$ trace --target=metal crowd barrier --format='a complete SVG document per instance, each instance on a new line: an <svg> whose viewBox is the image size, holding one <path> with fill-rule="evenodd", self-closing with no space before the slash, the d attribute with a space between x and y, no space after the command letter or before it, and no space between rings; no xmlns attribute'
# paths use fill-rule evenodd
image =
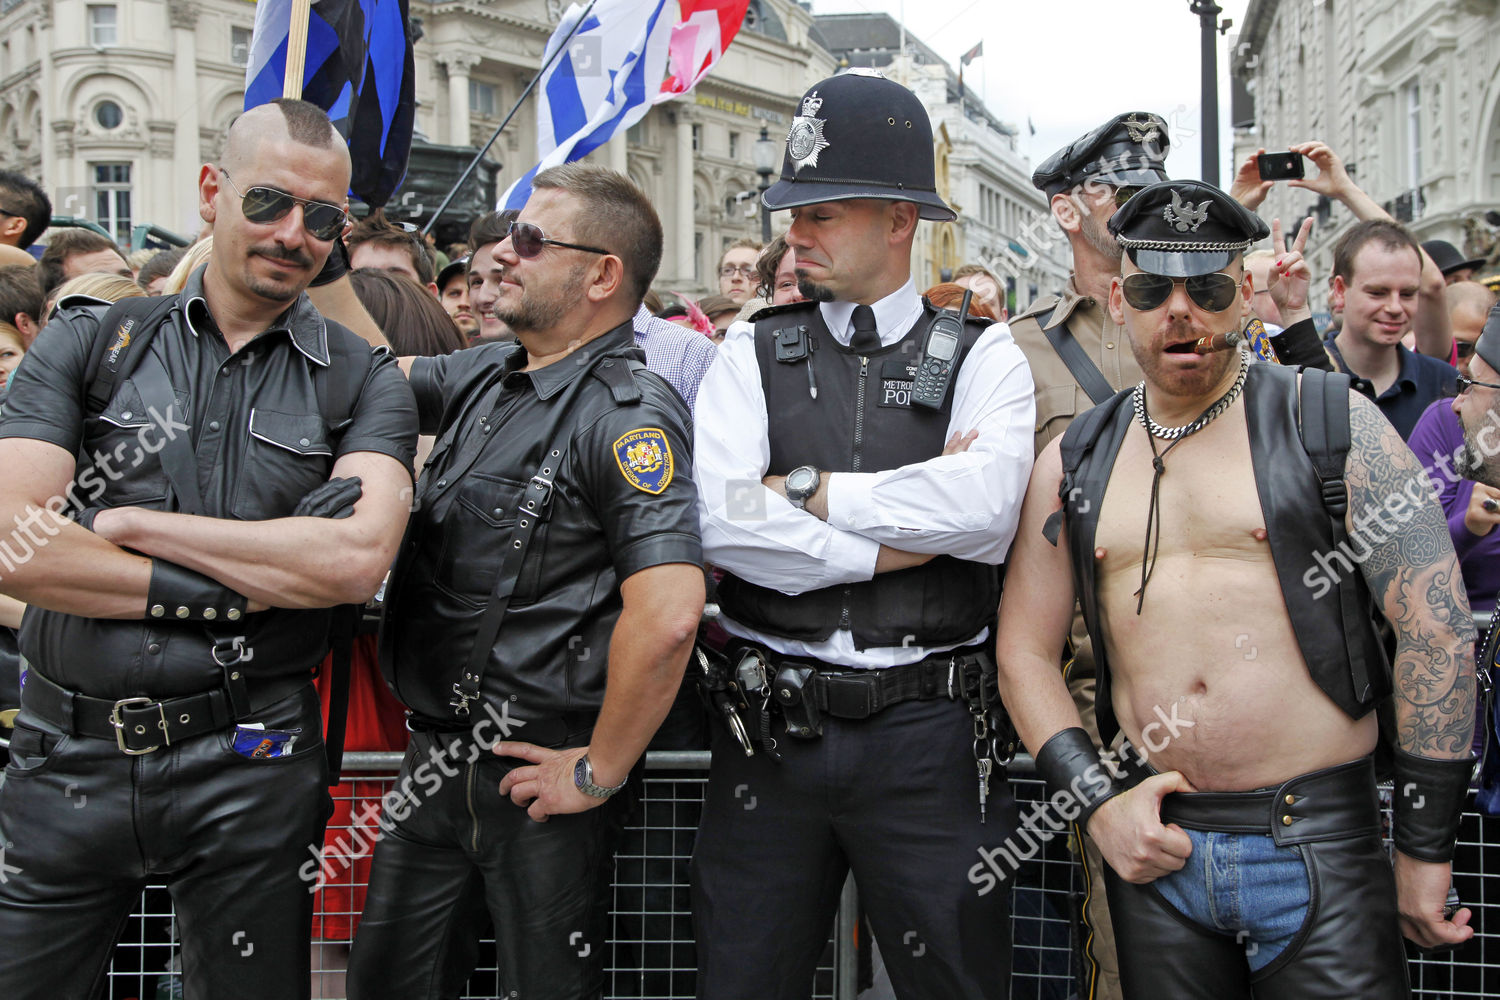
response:
<svg viewBox="0 0 1500 1000"><path fill-rule="evenodd" d="M686 874L707 778L707 752L649 753L641 806L618 853L612 901L612 942L605 996L611 1000L691 1000L694 996L694 953ZM1068 1000L1082 995L1076 945L1084 892L1083 878L1067 837L1054 837L1010 879L1014 964L1010 994L1013 1000ZM1457 951L1423 956L1408 946L1412 987L1418 1000L1458 997L1500 998L1500 826L1500 819L1465 813L1455 863L1455 881L1465 904L1474 910L1475 939ZM148 888L116 951L107 994L113 1000L165 1000L182 996L175 955L176 925L165 890ZM857 902L850 885L846 892L811 993L814 1000L857 1000L862 961L855 943L870 936L857 919ZM364 797L377 797L393 780L402 758L400 753L349 753L345 761L346 779L355 779ZM1011 785L1019 805L1042 800L1046 794L1027 757L1011 766ZM465 1000L503 999L491 950L469 982ZM313 997L343 998L340 964L315 948L314 963L323 984ZM356 880L342 883L346 895L319 894L319 913L323 918L349 917L356 908L347 892L362 887Z"/></svg>

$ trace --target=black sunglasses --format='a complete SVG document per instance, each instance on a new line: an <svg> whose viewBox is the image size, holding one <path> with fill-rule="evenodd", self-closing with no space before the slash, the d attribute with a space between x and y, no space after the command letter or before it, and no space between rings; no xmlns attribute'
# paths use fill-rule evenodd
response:
<svg viewBox="0 0 1500 1000"><path fill-rule="evenodd" d="M303 207L303 225L310 235L321 241L331 241L339 236L346 222L346 213L340 208L331 204L303 199L277 189L257 185L241 193L226 170L220 166L220 171L242 202L242 211L247 220L259 224L271 224L284 218L296 204Z"/></svg>
<svg viewBox="0 0 1500 1000"><path fill-rule="evenodd" d="M1189 297L1194 304L1207 311L1218 313L1230 308L1239 291L1241 281L1220 271L1207 274L1175 279L1166 276L1146 273L1132 273L1122 280L1122 294L1127 304L1139 311L1149 311L1160 308L1169 298L1177 281L1183 282Z"/></svg>
<svg viewBox="0 0 1500 1000"><path fill-rule="evenodd" d="M1140 186L1127 186L1116 188L1114 198L1117 209L1123 207L1131 198L1142 189Z"/></svg>
<svg viewBox="0 0 1500 1000"><path fill-rule="evenodd" d="M1470 357L1474 354L1475 343L1461 340L1455 340L1455 350L1457 359L1464 359Z"/></svg>
<svg viewBox="0 0 1500 1000"><path fill-rule="evenodd" d="M1500 390L1500 384L1484 382L1460 375L1456 379L1456 395L1463 395L1472 387L1477 386L1487 388Z"/></svg>
<svg viewBox="0 0 1500 1000"><path fill-rule="evenodd" d="M555 246L603 255L611 255L610 251L594 247L565 242L547 238L539 227L531 223L511 221L507 234L518 257L525 259L534 258L540 254L544 246Z"/></svg>

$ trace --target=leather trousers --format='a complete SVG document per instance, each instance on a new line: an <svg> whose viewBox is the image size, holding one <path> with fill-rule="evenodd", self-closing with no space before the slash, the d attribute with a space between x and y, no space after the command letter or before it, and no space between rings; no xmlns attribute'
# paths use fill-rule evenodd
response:
<svg viewBox="0 0 1500 1000"><path fill-rule="evenodd" d="M310 931L313 897L298 869L320 845L330 807L317 695L311 685L243 720L263 723L268 729L301 730L290 756L252 760L231 749L232 729L191 738L140 756L124 756L113 741L65 735L22 710L0 792L0 993L7 1000L95 997L101 989L116 940L147 884L167 885L181 929L184 994L199 1000L237 1000L248 995L307 999L310 989Z"/></svg>
<svg viewBox="0 0 1500 1000"><path fill-rule="evenodd" d="M614 850L641 777L635 772L624 790L593 810L536 822L497 789L502 776L523 761L496 757L468 733L450 734L415 732L394 788L402 801L387 797L364 909L351 951L347 982L349 1000L445 1000L458 997L475 966L486 913L494 926L499 973L498 996L524 1000L581 1000L602 995ZM583 746L589 737L586 732L562 745Z"/></svg>
<svg viewBox="0 0 1500 1000"><path fill-rule="evenodd" d="M1373 764L1365 759L1293 778L1277 788L1245 793L1179 793L1165 797L1161 820L1194 830L1266 834L1279 846L1296 848L1305 863L1311 892L1306 915L1295 940L1273 961L1254 975L1249 970L1243 942L1235 936L1197 923L1176 910L1152 884L1127 884L1110 869L1105 873L1126 1000L1335 1000L1405 1000L1410 996L1391 862L1383 846Z"/></svg>

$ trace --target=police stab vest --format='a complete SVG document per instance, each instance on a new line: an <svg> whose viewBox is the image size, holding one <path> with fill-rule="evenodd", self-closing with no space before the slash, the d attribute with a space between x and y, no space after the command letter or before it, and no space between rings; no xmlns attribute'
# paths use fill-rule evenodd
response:
<svg viewBox="0 0 1500 1000"><path fill-rule="evenodd" d="M1321 690L1351 718L1363 718L1391 689L1389 665L1374 620L1374 604L1359 568L1332 580L1327 567L1346 536L1334 523L1324 495L1325 483L1308 452L1318 450L1306 415L1299 426L1299 395L1295 369L1269 364L1251 364L1243 393L1254 477L1267 531L1267 539L1292 628L1310 675ZM1096 710L1100 738L1107 747L1120 728L1112 704L1107 647L1101 635L1094 552L1099 513L1121 443L1135 416L1126 389L1073 422L1061 442L1064 472L1061 490L1074 583L1093 644L1098 676ZM1347 377L1306 369L1303 380L1328 380L1323 386L1307 385L1347 408ZM1310 587L1307 580L1328 579L1328 586Z"/></svg>
<svg viewBox="0 0 1500 1000"><path fill-rule="evenodd" d="M838 343L827 328L815 302L780 308L756 320L755 344L769 424L770 474L783 475L804 464L824 472L878 472L940 456L945 443L953 395L951 385L941 410L911 406L910 396L924 333L938 312L925 302L916 326L901 340L863 357ZM789 595L726 574L719 587L719 603L727 616L759 633L806 642L825 642L838 628L850 629L856 648L962 644L994 623L1000 588L999 567L940 555L919 567L875 575L874 579ZM967 322L956 372L988 324ZM777 361L777 331L784 331L782 357Z"/></svg>

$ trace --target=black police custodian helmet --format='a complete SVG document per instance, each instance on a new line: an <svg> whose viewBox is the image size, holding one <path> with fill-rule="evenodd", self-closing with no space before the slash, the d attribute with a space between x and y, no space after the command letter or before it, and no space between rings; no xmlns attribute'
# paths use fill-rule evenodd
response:
<svg viewBox="0 0 1500 1000"><path fill-rule="evenodd" d="M1500 373L1500 304L1497 304L1490 312L1475 345L1475 352L1488 364Z"/></svg>
<svg viewBox="0 0 1500 1000"><path fill-rule="evenodd" d="M1185 277L1216 272L1270 234L1265 222L1217 187L1196 181L1165 181L1142 189L1111 217L1107 226L1131 260L1141 271L1172 277Z"/></svg>
<svg viewBox="0 0 1500 1000"><path fill-rule="evenodd" d="M829 201L864 198L914 202L922 219L953 222L957 215L936 193L933 138L929 117L917 97L908 89L875 73L853 71L821 81L805 94L787 136L781 178L766 191L762 200L769 209L780 210Z"/></svg>

